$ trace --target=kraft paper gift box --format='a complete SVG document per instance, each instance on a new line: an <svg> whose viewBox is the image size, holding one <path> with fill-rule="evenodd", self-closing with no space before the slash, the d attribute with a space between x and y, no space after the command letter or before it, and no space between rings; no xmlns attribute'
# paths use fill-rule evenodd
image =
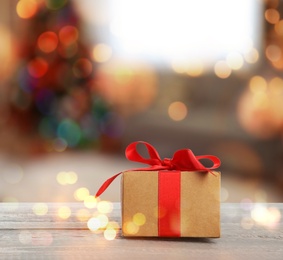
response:
<svg viewBox="0 0 283 260"><path fill-rule="evenodd" d="M180 172L176 171L128 171L123 173L121 182L122 204L122 232L124 236L153 237L208 237L215 238L220 237L220 173L215 171L213 172L184 171Z"/></svg>
<svg viewBox="0 0 283 260"><path fill-rule="evenodd" d="M220 237L220 172L212 171L220 166L220 160L215 156L209 155L195 156L190 149L186 149L178 150L171 159L166 158L161 160L155 148L146 142L139 141L132 143L127 147L125 152L127 159L134 161L148 164L150 167L132 169L117 174L105 181L96 193L96 197L100 196L112 182L117 177L122 173L121 186L122 224L122 234L126 237L208 237L215 238ZM137 145L145 145L150 158L145 158L138 153ZM207 159L213 162L213 166L207 168L199 162L203 159Z"/></svg>

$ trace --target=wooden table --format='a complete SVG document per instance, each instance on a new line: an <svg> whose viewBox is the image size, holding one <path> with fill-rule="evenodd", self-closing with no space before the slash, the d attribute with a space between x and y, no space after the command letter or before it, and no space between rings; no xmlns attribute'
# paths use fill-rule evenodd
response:
<svg viewBox="0 0 283 260"><path fill-rule="evenodd" d="M283 259L283 204L221 204L221 220L222 236L218 239L193 238L179 239L169 239L145 238L127 239L122 237L118 229L116 239L106 240L103 229L97 232L90 231L87 225L88 214L97 214L97 209L86 209L82 203L72 203L68 204L50 203L44 204L24 203L16 204L3 202L0 206L0 259L111 259L187 259L222 259L226 260L233 259L270 259ZM120 203L114 203L113 211L107 214L110 221L120 222ZM60 210L62 217L58 215Z"/></svg>

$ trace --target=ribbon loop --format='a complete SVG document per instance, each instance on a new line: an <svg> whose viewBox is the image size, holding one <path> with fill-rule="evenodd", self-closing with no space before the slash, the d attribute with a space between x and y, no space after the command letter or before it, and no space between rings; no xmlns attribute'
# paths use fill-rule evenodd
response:
<svg viewBox="0 0 283 260"><path fill-rule="evenodd" d="M144 171L167 170L190 171L204 171L212 173L211 170L218 168L222 162L215 156L209 155L195 156L190 149L184 149L176 151L172 159L166 158L163 161L154 147L148 143L143 141L137 141L139 142L134 142L127 146L125 151L125 155L128 160L142 163L150 165L148 166L150 167L131 169L127 171L136 171L134 170ZM123 172L120 172L105 181L102 185L97 192L95 196L98 197L103 193L116 177L117 177ZM145 158L138 153L137 148L138 144L146 145L145 146L149 155L149 158ZM198 161L202 159L207 159L213 162L213 166L207 168Z"/></svg>

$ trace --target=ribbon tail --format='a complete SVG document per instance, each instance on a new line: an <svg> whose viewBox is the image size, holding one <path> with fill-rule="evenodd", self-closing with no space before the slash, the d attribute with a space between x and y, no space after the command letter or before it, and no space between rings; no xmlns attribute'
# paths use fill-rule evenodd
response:
<svg viewBox="0 0 283 260"><path fill-rule="evenodd" d="M115 178L119 176L122 172L119 173L106 180L101 186L97 192L95 196L96 198L100 196L108 187L115 179Z"/></svg>

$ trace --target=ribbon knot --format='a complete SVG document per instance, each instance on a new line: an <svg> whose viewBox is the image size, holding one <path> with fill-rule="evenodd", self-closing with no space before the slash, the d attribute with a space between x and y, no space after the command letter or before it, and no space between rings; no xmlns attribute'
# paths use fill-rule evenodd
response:
<svg viewBox="0 0 283 260"><path fill-rule="evenodd" d="M148 167L142 168L138 168L127 170L130 171L150 171L167 170L190 171L198 171L209 172L213 174L211 170L215 169L219 167L221 163L219 159L215 156L209 155L195 156L192 151L188 149L184 149L176 151L172 159L168 158L161 160L160 156L154 147L148 143L141 141L137 141L139 142L134 142L129 145L128 146L125 151L125 155L128 160L142 163L150 165ZM105 181L96 193L96 197L100 196L107 188L117 176L118 176L123 172L120 172ZM149 158L145 158L140 155L137 149L137 144L141 144L145 146L148 152ZM208 168L201 164L199 160L207 159L213 162L213 166L209 167Z"/></svg>
<svg viewBox="0 0 283 260"><path fill-rule="evenodd" d="M162 160L162 165L169 168L167 169L170 170L174 168L173 164L171 159L167 158L164 158L163 162Z"/></svg>

